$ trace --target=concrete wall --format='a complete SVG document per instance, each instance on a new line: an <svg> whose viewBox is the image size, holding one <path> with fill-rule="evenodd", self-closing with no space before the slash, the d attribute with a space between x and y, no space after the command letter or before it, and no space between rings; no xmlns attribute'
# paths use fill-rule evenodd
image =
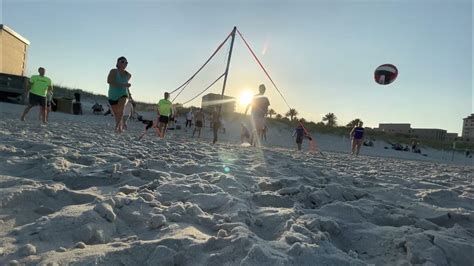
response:
<svg viewBox="0 0 474 266"><path fill-rule="evenodd" d="M388 133L395 133L410 134L411 132L411 126L410 124L402 123L380 123L378 129L376 130L382 131Z"/></svg>
<svg viewBox="0 0 474 266"><path fill-rule="evenodd" d="M222 102L222 113L226 114L233 113L235 110L235 98L227 96L224 95L223 99L221 102L221 95L219 94L215 94L211 93L202 97L202 102L201 106L206 112L210 112L215 108L220 106L218 105Z"/></svg>

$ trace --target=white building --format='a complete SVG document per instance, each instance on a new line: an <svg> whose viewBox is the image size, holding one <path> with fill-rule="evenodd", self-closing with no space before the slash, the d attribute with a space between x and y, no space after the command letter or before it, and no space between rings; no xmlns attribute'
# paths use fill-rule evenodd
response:
<svg viewBox="0 0 474 266"><path fill-rule="evenodd" d="M463 123L462 136L463 141L472 142L474 141L474 114L471 114L471 115L463 119Z"/></svg>

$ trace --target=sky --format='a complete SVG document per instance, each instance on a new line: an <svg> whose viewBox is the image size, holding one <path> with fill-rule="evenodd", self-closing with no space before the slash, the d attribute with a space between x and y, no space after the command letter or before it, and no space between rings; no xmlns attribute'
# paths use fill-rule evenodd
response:
<svg viewBox="0 0 474 266"><path fill-rule="evenodd" d="M130 91L136 100L152 103L157 103L165 91L172 91L189 78L207 59L236 26L250 44L291 107L298 111L300 117L317 122L327 113L332 112L337 116L339 126L359 117L367 127L377 127L379 123L411 123L412 128L438 128L461 134L462 119L474 112L472 53L473 35L472 0L315 0L311 1L229 0L143 1L93 0L0 0L0 21L32 42L28 50L27 75L36 74L38 66L43 66L55 84L106 95L108 90L106 78L119 56L127 57L129 64L127 69L132 75ZM271 106L277 113L284 114L289 108L250 54L240 37L236 36L232 54L225 95L238 97L245 89L257 93L259 84L265 83ZM227 42L211 62L176 99L176 103L185 102L203 90L225 71L230 42ZM376 67L386 63L395 64L399 71L398 79L390 85L380 85L374 82L373 74ZM222 89L222 79L206 92L220 93ZM188 104L200 106L199 97ZM242 111L245 106L238 105L237 111Z"/></svg>

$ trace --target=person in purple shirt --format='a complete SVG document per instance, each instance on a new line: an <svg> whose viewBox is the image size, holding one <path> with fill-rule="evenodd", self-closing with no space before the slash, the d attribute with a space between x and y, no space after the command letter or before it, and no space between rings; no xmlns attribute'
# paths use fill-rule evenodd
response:
<svg viewBox="0 0 474 266"><path fill-rule="evenodd" d="M362 127L363 123L359 121L358 125L353 128L350 133L350 136L352 140L352 153L350 154L358 156L363 142L364 134L364 128Z"/></svg>

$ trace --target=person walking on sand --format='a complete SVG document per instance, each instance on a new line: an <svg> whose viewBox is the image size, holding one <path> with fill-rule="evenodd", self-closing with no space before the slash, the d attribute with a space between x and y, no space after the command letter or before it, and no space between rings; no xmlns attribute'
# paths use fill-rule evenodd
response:
<svg viewBox="0 0 474 266"><path fill-rule="evenodd" d="M123 121L124 109L128 99L129 95L129 91L131 74L125 70L128 64L128 62L126 58L122 56L117 59L116 68L109 71L107 79L107 83L109 84L108 96L108 100L111 107L112 112L116 122L115 129L116 133L123 133Z"/></svg>
<svg viewBox="0 0 474 266"><path fill-rule="evenodd" d="M192 108L191 108L189 112L186 115L186 123L185 128L187 128L189 126L190 129L192 126L192 121L194 117L194 116Z"/></svg>
<svg viewBox="0 0 474 266"><path fill-rule="evenodd" d="M257 142L262 141L265 125L265 117L267 113L270 103L267 97L263 96L266 90L264 84L259 85L259 94L255 95L252 100L251 104L247 105L245 112L245 116L247 113L249 108L251 107L251 118L254 130L254 133L252 137L253 141L252 146L256 146Z"/></svg>
<svg viewBox="0 0 474 266"><path fill-rule="evenodd" d="M198 132L198 138L200 138L202 128L205 124L205 116L201 108L200 107L194 115L195 123L195 127L193 132L192 137L194 137L196 132Z"/></svg>
<svg viewBox="0 0 474 266"><path fill-rule="evenodd" d="M352 153L350 154L358 156L363 142L364 134L364 128L362 127L363 123L359 121L358 125L353 128L350 133L350 136L352 140Z"/></svg>
<svg viewBox="0 0 474 266"><path fill-rule="evenodd" d="M215 144L217 142L218 138L218 131L220 127L220 117L219 110L216 108L215 108L212 113L212 117L211 119L212 123L213 137L213 144Z"/></svg>
<svg viewBox="0 0 474 266"><path fill-rule="evenodd" d="M158 124L158 129L160 133L160 138L164 138L170 118L172 115L172 103L169 99L170 95L167 91L164 94L164 99L162 99L158 102L157 106Z"/></svg>
<svg viewBox="0 0 474 266"><path fill-rule="evenodd" d="M30 78L28 87L29 91L29 102L23 112L21 116L21 121L25 121L26 116L33 106L40 105L40 115L43 123L47 123L47 91L50 90L52 91L53 88L51 79L45 76L46 69L40 66L38 70L39 75L34 75Z"/></svg>
<svg viewBox="0 0 474 266"><path fill-rule="evenodd" d="M305 133L302 123L302 121L300 121L295 129L294 134L293 132L293 137L297 136L296 137L296 142L298 150L301 151L302 147L303 140L306 134Z"/></svg>

